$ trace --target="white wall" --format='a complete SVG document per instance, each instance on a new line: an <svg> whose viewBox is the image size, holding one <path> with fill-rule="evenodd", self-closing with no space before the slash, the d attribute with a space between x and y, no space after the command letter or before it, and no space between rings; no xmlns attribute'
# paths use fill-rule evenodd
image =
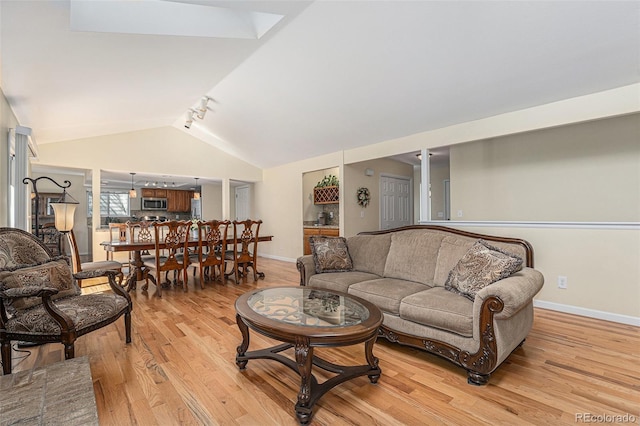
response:
<svg viewBox="0 0 640 426"><path fill-rule="evenodd" d="M120 136L113 136L61 143L55 150L45 145L40 146L43 157L60 166L91 164L95 168L160 172L168 169L173 175L190 170L189 175L227 177L256 182L254 186L255 215L265 222L261 231L274 236L274 241L260 245L260 254L287 260L295 260L302 252L303 190L302 173L338 166L341 175L341 218L345 218L345 205L356 204L345 191L345 165L389 156L406 152L498 137L640 111L640 102L637 95L640 84L609 91L425 132L346 151L337 152L260 171L247 164L219 152L215 154L225 157L220 161L212 160L198 149L195 155L172 161L150 161L138 164L141 156L159 146L167 149L179 146L184 153L182 142L195 147L195 141L185 141L186 136L174 129L159 129ZM496 227L474 231L499 235L512 235L530 240L536 251L536 266L546 275L547 283L537 300L640 319L640 308L638 304L640 237L638 230L547 229ZM562 291L556 290L555 279L558 274L569 276L569 289ZM639 179L638 173L623 177L633 182ZM342 220L341 235L350 234ZM592 251L600 243L601 250ZM240 177L236 174L245 174L252 177ZM208 159L194 162L193 158Z"/></svg>
<svg viewBox="0 0 640 426"><path fill-rule="evenodd" d="M39 145L39 164L67 168L89 169L96 176L103 170L184 176L198 176L202 178L221 179L235 179L249 182L262 179L262 170L228 154L177 129L168 127L54 143ZM211 213L221 217L221 212L216 205L214 197L218 196L222 206L222 191L206 188L205 198L208 198L205 210L211 209ZM94 250L94 260L104 260L103 253ZM83 218L76 212L76 223ZM101 237L94 234L94 243ZM99 224L94 221L94 230Z"/></svg>
<svg viewBox="0 0 640 426"><path fill-rule="evenodd" d="M222 184L203 184L201 187L201 194L202 218L206 220L217 219L222 219Z"/></svg>
<svg viewBox="0 0 640 426"><path fill-rule="evenodd" d="M348 171L350 164L427 148L433 148L498 137L582 122L591 129L605 123L589 121L640 111L640 101L637 96L639 85L628 87L546 105L426 132L264 170L264 180L256 185L258 205L262 211L270 233L276 236L273 243L265 244L262 253L276 258L295 259L302 253L302 213L300 201L302 190L302 173L336 165ZM537 301L577 308L590 312L605 312L617 319L629 317L640 324L640 304L638 294L640 286L640 232L635 230L591 229L549 229L500 227L471 229L476 232L525 238L533 244L535 251L536 267L545 273L547 282ZM617 160L625 171L618 179L629 183L626 188L636 188L640 174L631 167L624 156L612 157L608 169L614 168ZM557 290L556 275L566 275L569 279L569 288L563 291ZM351 235L349 218L341 211L341 235ZM350 196L341 193L341 209L349 209ZM613 185L614 197L634 197L638 195L619 192ZM343 172L341 191L349 187L348 176ZM547 206L538 203L533 207L543 215ZM592 157L589 161L599 163L600 157ZM566 155L563 161L572 162ZM609 140L600 138L604 145ZM572 195L564 191L562 196Z"/></svg>
<svg viewBox="0 0 640 426"><path fill-rule="evenodd" d="M8 226L9 222L8 210L9 202L9 194L7 190L9 186L8 175L8 135L9 129L14 128L19 124L2 91L0 89L0 178L0 226Z"/></svg>
<svg viewBox="0 0 640 426"><path fill-rule="evenodd" d="M452 212L463 211L462 220L602 222L640 222L640 114L625 116L560 127L453 146L450 150L451 192ZM455 213L451 219L459 219Z"/></svg>

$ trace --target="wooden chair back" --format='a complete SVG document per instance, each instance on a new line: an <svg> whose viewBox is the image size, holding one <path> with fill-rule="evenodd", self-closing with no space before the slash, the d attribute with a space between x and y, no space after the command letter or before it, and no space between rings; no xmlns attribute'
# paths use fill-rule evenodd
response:
<svg viewBox="0 0 640 426"><path fill-rule="evenodd" d="M199 275L201 286L204 289L204 281L206 277L206 268L210 269L211 280L215 280L216 276L216 268L217 266L220 278L224 273L227 232L231 223L230 221L208 220L210 221L202 221L198 222L199 239L198 242L198 253Z"/></svg>
<svg viewBox="0 0 640 426"><path fill-rule="evenodd" d="M239 280L239 268L243 268L243 274L246 279L247 270L250 266L253 269L254 281L257 281L258 276L256 271L257 249L260 227L262 220L255 221L250 219L242 221L233 221L234 238L233 241L233 254L234 270L236 282Z"/></svg>
<svg viewBox="0 0 640 426"><path fill-rule="evenodd" d="M187 288L188 278L187 269L189 265L188 246L189 230L191 225L191 221L165 221L165 222L153 222L155 248L156 252L155 259L155 265L158 295L161 296L161 272L168 271L181 271L183 275L183 285L185 292Z"/></svg>
<svg viewBox="0 0 640 426"><path fill-rule="evenodd" d="M101 269L108 270L112 270L117 272L118 284L122 283L124 276L122 269L122 264L119 262L111 260L91 262L82 262L80 256L76 238L72 229L68 233L68 241L69 241L72 269L74 274L87 270L92 271ZM78 279L78 284L82 286L82 280Z"/></svg>

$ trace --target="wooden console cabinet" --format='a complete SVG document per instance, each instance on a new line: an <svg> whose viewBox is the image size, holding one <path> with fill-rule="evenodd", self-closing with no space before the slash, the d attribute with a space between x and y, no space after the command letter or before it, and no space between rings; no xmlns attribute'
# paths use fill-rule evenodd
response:
<svg viewBox="0 0 640 426"><path fill-rule="evenodd" d="M312 253L310 243L310 237L316 235L335 236L339 236L339 229L335 228L317 227L310 228L305 227L303 230L304 239L303 244L303 254L307 255Z"/></svg>

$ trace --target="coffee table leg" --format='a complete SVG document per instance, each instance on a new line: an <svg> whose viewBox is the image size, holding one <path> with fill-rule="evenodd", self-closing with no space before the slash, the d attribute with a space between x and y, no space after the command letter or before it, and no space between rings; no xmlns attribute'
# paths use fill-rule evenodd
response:
<svg viewBox="0 0 640 426"><path fill-rule="evenodd" d="M240 315L236 315L236 321L242 335L243 339L241 344L237 348L236 363L238 367L242 370L246 368L247 360L240 360L241 357L244 357L249 346L249 340L250 342L249 334L249 330L247 325L245 324Z"/></svg>
<svg viewBox="0 0 640 426"><path fill-rule="evenodd" d="M300 424L308 424L312 416L312 409L309 405L311 397L312 370L313 352L313 347L310 346L309 338L301 336L297 336L295 346L295 356L296 362L301 378L301 383L300 390L298 394L298 401L295 407L297 417Z"/></svg>
<svg viewBox="0 0 640 426"><path fill-rule="evenodd" d="M368 375L370 382L376 384L380 376L380 370L378 366L379 361L378 358L373 355L373 347L377 339L377 335L374 335L373 338L366 342L365 343L365 356L368 364L372 370L376 370L378 374Z"/></svg>

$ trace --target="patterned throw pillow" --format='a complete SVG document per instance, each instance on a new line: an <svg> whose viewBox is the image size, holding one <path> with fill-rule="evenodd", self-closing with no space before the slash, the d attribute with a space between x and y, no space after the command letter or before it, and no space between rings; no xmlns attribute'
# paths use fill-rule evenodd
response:
<svg viewBox="0 0 640 426"><path fill-rule="evenodd" d="M0 284L3 289L30 287L46 287L55 288L60 291L51 297L53 300L64 297L80 294L80 289L77 285L72 275L70 266L63 258L38 265L26 267L9 271L4 271L0 272ZM9 307L18 310L27 309L42 303L42 297L29 297L25 298L13 299Z"/></svg>
<svg viewBox="0 0 640 426"><path fill-rule="evenodd" d="M505 278L522 269L523 260L519 257L508 253L490 245L485 240L478 240L466 253L458 262L450 272L447 280L445 284L446 289L464 296L473 301L477 292L489 285L501 279Z"/></svg>
<svg viewBox="0 0 640 426"><path fill-rule="evenodd" d="M345 238L341 237L315 236L311 236L310 241L315 268L317 273L330 272L336 272L351 271L353 268L352 260L349 254Z"/></svg>

